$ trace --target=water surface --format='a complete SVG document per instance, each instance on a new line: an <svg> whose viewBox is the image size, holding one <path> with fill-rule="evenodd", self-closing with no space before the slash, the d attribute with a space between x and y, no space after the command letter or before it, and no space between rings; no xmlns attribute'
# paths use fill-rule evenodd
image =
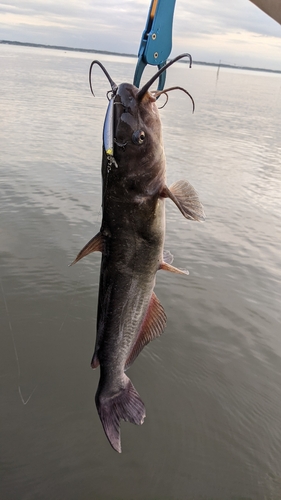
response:
<svg viewBox="0 0 281 500"><path fill-rule="evenodd" d="M143 500L279 499L281 495L281 332L280 324L281 232L281 88L280 75L221 69L217 80L216 69L196 66L191 70L179 63L169 69L167 85L185 86L196 100L196 112L192 116L190 100L183 94L174 91L161 114L167 160L168 184L185 177L194 185L205 208L207 219L204 225L186 221L171 201L167 201L167 223L166 246L175 256L175 266L187 268L191 274L187 278L168 273L158 273L156 291L167 313L168 323L164 334L145 349L130 370L130 377L146 405L147 417L143 426L122 425L123 455L115 454L106 440L93 401L100 373L89 368L94 344L100 256L93 254L72 268L67 267L82 246L98 231L101 219L101 136L108 84L98 67L94 72L95 100L88 90L88 70L92 55L52 50L1 45L0 197L1 215L0 231L1 483L1 498L8 500L60 499ZM98 55L116 82L132 81L135 59Z"/></svg>

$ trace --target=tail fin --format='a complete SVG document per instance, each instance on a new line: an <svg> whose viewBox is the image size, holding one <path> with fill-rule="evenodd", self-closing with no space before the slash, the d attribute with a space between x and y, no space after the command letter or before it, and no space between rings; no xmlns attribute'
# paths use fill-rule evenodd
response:
<svg viewBox="0 0 281 500"><path fill-rule="evenodd" d="M111 445L117 452L121 453L120 421L123 420L139 425L143 423L145 416L145 407L138 393L135 389L129 378L124 374L124 385L118 394L117 394L112 397L106 397L98 391L95 399L98 412L106 435Z"/></svg>

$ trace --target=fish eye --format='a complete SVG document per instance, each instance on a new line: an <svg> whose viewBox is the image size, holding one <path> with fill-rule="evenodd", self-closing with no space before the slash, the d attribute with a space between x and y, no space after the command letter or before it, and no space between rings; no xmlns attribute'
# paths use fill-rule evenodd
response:
<svg viewBox="0 0 281 500"><path fill-rule="evenodd" d="M132 136L132 142L135 144L141 145L144 141L145 137L145 132L141 130L138 130L134 132Z"/></svg>

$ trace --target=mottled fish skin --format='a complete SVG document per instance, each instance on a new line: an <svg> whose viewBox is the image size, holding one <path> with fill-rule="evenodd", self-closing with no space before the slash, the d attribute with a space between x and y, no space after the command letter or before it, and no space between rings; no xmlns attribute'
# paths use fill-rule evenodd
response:
<svg viewBox="0 0 281 500"><path fill-rule="evenodd" d="M165 188L165 160L162 142L160 121L155 99L150 95L145 102L137 103L136 96L138 89L129 84L121 84L115 99L115 135L114 155L118 168L114 167L108 172L107 161L105 156L102 167L103 181L103 218L100 232L102 236L104 248L102 255L97 325L97 338L94 358L100 363L100 380L96 397L96 404L107 436L114 449L121 452L119 424L120 418L138 424L143 422L145 415L145 408L135 388L127 395L127 387L132 388L131 383L124 373L126 364L142 326L152 295L155 283L155 275L162 261L165 225L164 198L159 197L159 193ZM132 135L139 130L145 133L143 144L133 144ZM113 412L118 405L122 408L120 415ZM122 401L122 397L127 398L127 402ZM103 409L109 407L105 415ZM163 310L164 322L166 318Z"/></svg>
<svg viewBox="0 0 281 500"><path fill-rule="evenodd" d="M81 251L74 262L94 251L102 251L98 305L96 345L92 361L92 368L100 367L100 378L95 400L98 412L108 440L116 451L121 452L120 423L121 419L137 424L142 424L145 417L145 407L140 397L125 372L145 345L151 340L161 335L166 324L166 316L164 310L154 292L156 272L162 268L173 272L186 273L171 266L172 256L167 252L167 258L163 257L163 250L165 231L165 198L170 197L187 218L198 220L203 219L204 215L202 206L194 189L185 181L181 181L168 189L166 185L165 172L165 158L162 139L161 124L155 97L148 90L139 101L137 88L130 84L124 83L119 86L114 98L114 158L116 163L110 166L105 151L103 151L102 173L103 185L103 214L100 232Z"/></svg>

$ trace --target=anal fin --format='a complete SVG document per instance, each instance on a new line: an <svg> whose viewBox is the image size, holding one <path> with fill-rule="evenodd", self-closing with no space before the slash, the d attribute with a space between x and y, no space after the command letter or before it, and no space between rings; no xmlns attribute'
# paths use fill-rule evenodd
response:
<svg viewBox="0 0 281 500"><path fill-rule="evenodd" d="M197 193L193 187L188 181L181 180L174 183L168 188L167 186L165 187L162 195L165 197L169 197L176 205L184 216L188 219L199 221L205 221L205 215L203 207L200 201Z"/></svg>
<svg viewBox="0 0 281 500"><path fill-rule="evenodd" d="M163 307L153 291L151 298L146 314L135 342L125 364L125 371L132 364L139 354L144 347L152 340L160 336L162 333L166 325L166 315Z"/></svg>
<svg viewBox="0 0 281 500"><path fill-rule="evenodd" d="M93 252L98 251L102 252L103 250L103 238L100 232L99 232L86 244L78 254L76 258L70 265L71 266L73 265L86 256Z"/></svg>

